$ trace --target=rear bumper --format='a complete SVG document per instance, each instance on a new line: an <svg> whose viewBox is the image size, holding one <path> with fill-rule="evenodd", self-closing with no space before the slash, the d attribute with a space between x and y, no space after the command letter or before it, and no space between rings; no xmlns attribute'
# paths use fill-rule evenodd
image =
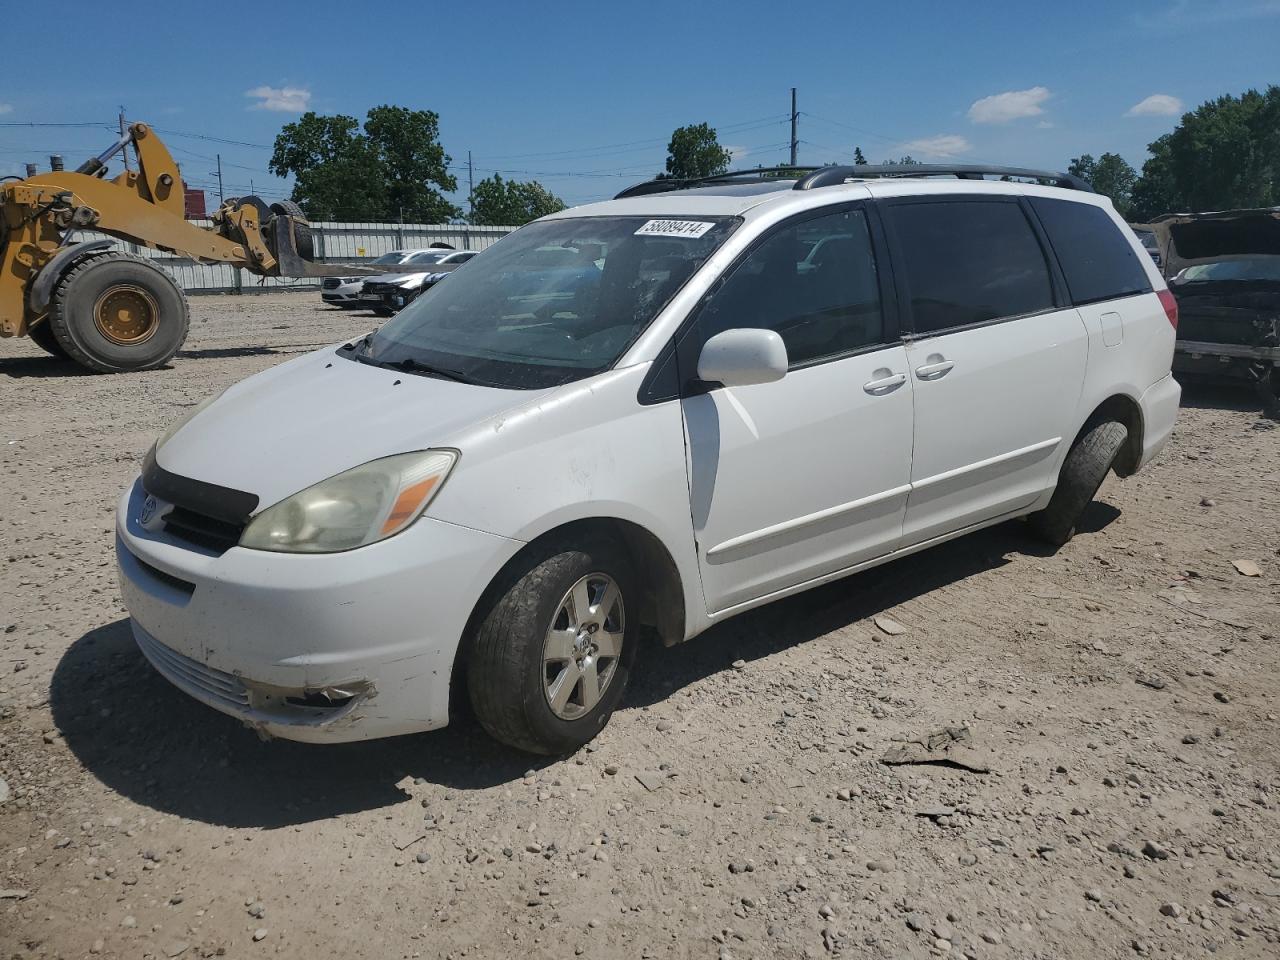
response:
<svg viewBox="0 0 1280 960"><path fill-rule="evenodd" d="M435 729L448 723L449 686L456 652L472 609L495 572L521 546L518 542L425 517L396 537L347 553L309 556L276 554L235 547L220 555L194 549L164 534L146 531L137 522L144 494L136 482L119 503L116 544L120 589L140 649L160 673L191 696L269 735L314 743L359 740Z"/></svg>
<svg viewBox="0 0 1280 960"><path fill-rule="evenodd" d="M1139 400L1143 418L1143 449L1137 468L1143 467L1157 456L1166 445L1172 433L1180 402L1181 388L1171 373L1155 383L1144 392Z"/></svg>
<svg viewBox="0 0 1280 960"><path fill-rule="evenodd" d="M1197 341L1186 341L1178 340L1175 346L1175 359L1181 354L1193 359L1204 357L1250 359L1280 361L1280 346L1255 346L1243 344L1220 343Z"/></svg>

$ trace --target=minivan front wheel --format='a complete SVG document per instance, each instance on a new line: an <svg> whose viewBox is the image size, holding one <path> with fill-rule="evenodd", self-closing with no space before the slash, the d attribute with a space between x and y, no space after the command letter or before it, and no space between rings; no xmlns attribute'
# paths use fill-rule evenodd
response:
<svg viewBox="0 0 1280 960"><path fill-rule="evenodd" d="M1077 441L1068 454L1061 469L1057 486L1048 506L1028 518L1031 529L1036 535L1054 546L1063 546L1073 537L1077 524L1111 469L1128 437L1128 427L1116 421L1103 421L1091 427Z"/></svg>
<svg viewBox="0 0 1280 960"><path fill-rule="evenodd" d="M604 543L576 549L561 549L529 564L524 573L491 598L475 633L467 670L468 691L475 712L485 730L502 742L533 753L554 755L572 752L591 740L603 729L623 695L638 648L635 611L627 606L638 599L634 575L625 556Z"/></svg>

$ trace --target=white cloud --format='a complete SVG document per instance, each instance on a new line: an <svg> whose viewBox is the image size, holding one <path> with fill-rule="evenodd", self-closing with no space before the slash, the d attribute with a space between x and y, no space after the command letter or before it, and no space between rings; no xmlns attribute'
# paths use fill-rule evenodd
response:
<svg viewBox="0 0 1280 960"><path fill-rule="evenodd" d="M963 136L951 134L942 134L936 136L918 139L906 142L900 145L898 149L904 153L913 156L917 155L951 157L969 152L973 149L972 144Z"/></svg>
<svg viewBox="0 0 1280 960"><path fill-rule="evenodd" d="M260 101L252 105L252 109L259 109L278 112L302 113L307 110L311 94L307 88L287 87L277 88L263 85L246 92L244 96L256 98Z"/></svg>
<svg viewBox="0 0 1280 960"><path fill-rule="evenodd" d="M13 109L12 105L8 103L0 103L0 115L11 113Z"/></svg>
<svg viewBox="0 0 1280 960"><path fill-rule="evenodd" d="M1126 112L1125 116L1177 116L1183 111L1183 102L1175 96L1164 94L1155 94L1147 97L1132 107Z"/></svg>
<svg viewBox="0 0 1280 960"><path fill-rule="evenodd" d="M1162 9L1135 14L1134 19L1139 27L1155 31L1184 31L1206 26L1280 16L1280 0L1174 0Z"/></svg>
<svg viewBox="0 0 1280 960"><path fill-rule="evenodd" d="M979 99L972 104L968 111L968 117L973 123L993 124L1006 123L1021 118L1037 116L1044 112L1042 106L1052 95L1048 88L1041 86L1036 86L1025 90L1004 92Z"/></svg>

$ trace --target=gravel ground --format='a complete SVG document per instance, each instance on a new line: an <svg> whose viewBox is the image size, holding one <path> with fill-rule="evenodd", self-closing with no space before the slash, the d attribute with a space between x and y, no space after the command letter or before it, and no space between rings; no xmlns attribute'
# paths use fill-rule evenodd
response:
<svg viewBox="0 0 1280 960"><path fill-rule="evenodd" d="M89 376L22 341L0 341L4 499L0 533L0 955L7 957L567 957L1163 957L1280 955L1280 662L1280 434L1240 396L1189 392L1170 449L1137 478L1107 482L1073 543L1050 554L1010 523L734 619L680 649L646 651L624 706L596 743L572 758L538 762L495 746L468 721L432 734L336 748L269 742L170 688L133 648L114 581L113 504L155 435L187 405L285 358L368 329L374 320L318 306L315 293L193 299L192 337L170 369L137 375ZM961 737L947 764L885 764L886 754L931 759L915 741L947 727ZM1239 573L1233 561L1252 561L1260 577Z"/></svg>

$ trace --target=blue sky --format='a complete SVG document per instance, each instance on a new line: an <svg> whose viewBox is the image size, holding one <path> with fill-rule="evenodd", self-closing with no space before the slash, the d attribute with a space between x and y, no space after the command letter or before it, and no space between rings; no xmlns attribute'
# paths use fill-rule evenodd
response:
<svg viewBox="0 0 1280 960"><path fill-rule="evenodd" d="M109 143L118 108L161 129L190 182L211 189L214 154L221 152L226 192L286 196L289 185L266 172L273 137L303 109L357 115L382 102L435 110L465 198L466 156L471 149L477 180L498 170L510 178L537 179L571 204L602 198L661 169L670 132L675 126L707 120L743 166L786 161L790 86L798 87L800 162L850 161L855 144L874 162L908 153L918 158L1062 168L1080 152L1117 151L1140 168L1149 142L1174 126L1181 112L1211 97L1280 82L1280 0L1081 0L1068 4L872 4L827 2L641 3L289 3L274 3L165 3L135 14L87 3L70 4L53 34L9 44L0 100L0 174L20 173L22 163L63 152L70 166ZM33 122L102 124L88 127L13 126Z"/></svg>

